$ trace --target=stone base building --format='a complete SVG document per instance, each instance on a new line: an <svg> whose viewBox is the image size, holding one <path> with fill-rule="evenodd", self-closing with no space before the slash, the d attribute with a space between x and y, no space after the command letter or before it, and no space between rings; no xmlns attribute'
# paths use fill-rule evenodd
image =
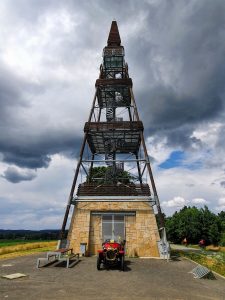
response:
<svg viewBox="0 0 225 300"><path fill-rule="evenodd" d="M126 253L128 256L149 257L158 257L159 253L157 243L160 239L154 213L152 207L147 202L78 202L75 207L74 213L72 217L71 224L68 237L70 241L70 245L74 250L76 252L80 252L83 245L86 247L86 255L95 255L105 239L114 237L117 240L126 240Z"/></svg>

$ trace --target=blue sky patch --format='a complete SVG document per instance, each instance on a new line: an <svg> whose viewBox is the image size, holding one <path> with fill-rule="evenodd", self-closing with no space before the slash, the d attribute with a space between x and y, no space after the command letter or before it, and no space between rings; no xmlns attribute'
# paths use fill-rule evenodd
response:
<svg viewBox="0 0 225 300"><path fill-rule="evenodd" d="M181 166L183 161L185 157L185 155L183 151L173 151L170 155L170 157L165 161L158 166L161 168L168 169Z"/></svg>
<svg viewBox="0 0 225 300"><path fill-rule="evenodd" d="M183 151L173 151L170 155L170 157L158 166L161 168L165 169L169 169L177 167L182 167L187 169L194 170L201 168L202 164L203 163L199 160L197 160L191 163L187 164L187 162L185 162L186 156L185 152Z"/></svg>

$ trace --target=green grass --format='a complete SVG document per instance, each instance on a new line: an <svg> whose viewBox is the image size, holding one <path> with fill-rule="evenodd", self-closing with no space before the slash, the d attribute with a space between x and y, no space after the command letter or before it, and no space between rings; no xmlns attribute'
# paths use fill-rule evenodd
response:
<svg viewBox="0 0 225 300"><path fill-rule="evenodd" d="M2 247L11 246L23 244L38 242L48 242L51 240L22 240L18 239L12 240L2 239L4 240L0 240L0 248Z"/></svg>
<svg viewBox="0 0 225 300"><path fill-rule="evenodd" d="M225 276L225 252L221 251L216 252L208 250L210 251L205 250L197 253L197 252L186 251L178 250L173 250L171 255L176 255L186 257L208 268L213 271L214 271L223 276Z"/></svg>
<svg viewBox="0 0 225 300"><path fill-rule="evenodd" d="M200 248L199 245L193 244L188 244L187 249L188 247L198 249Z"/></svg>

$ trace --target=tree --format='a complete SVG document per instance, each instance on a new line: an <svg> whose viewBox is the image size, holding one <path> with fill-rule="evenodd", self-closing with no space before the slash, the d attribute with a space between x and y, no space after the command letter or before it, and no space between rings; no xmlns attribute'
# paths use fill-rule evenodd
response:
<svg viewBox="0 0 225 300"><path fill-rule="evenodd" d="M108 179L107 178L107 173L108 173L112 172L112 168L114 167L107 167L104 166L100 167L94 167L92 168L90 173L88 177L87 175L87 182L96 182L99 184L107 183ZM114 177L115 183L120 182L126 184L128 184L132 182L134 178L129 172L122 170L118 170L120 171L115 171L117 172L115 178ZM109 180L110 184L112 181L113 180Z"/></svg>
<svg viewBox="0 0 225 300"><path fill-rule="evenodd" d="M220 227L221 232L225 233L225 211L221 211L218 215L219 229Z"/></svg>
<svg viewBox="0 0 225 300"><path fill-rule="evenodd" d="M200 213L201 231L201 238L203 238L207 241L205 242L208 243L211 241L209 235L209 230L210 226L214 224L216 222L217 218L217 216L209 210L207 206L203 206L205 207L200 209Z"/></svg>
<svg viewBox="0 0 225 300"><path fill-rule="evenodd" d="M217 223L216 222L214 223L213 224L209 226L208 234L210 242L214 245L217 246L220 240L220 234Z"/></svg>
<svg viewBox="0 0 225 300"><path fill-rule="evenodd" d="M219 231L221 232L220 236L220 240L219 244L222 246L225 246L225 212L223 211L221 211L218 215L218 223Z"/></svg>
<svg viewBox="0 0 225 300"><path fill-rule="evenodd" d="M201 235L200 222L200 215L199 210L195 207L188 207L186 206L179 211L180 212L175 212L175 214L171 217L167 219L166 223L166 227L169 240L173 241L174 242L180 242L186 237L189 243L194 243L198 242L199 236Z"/></svg>
<svg viewBox="0 0 225 300"><path fill-rule="evenodd" d="M195 206L191 207L184 206L178 213L177 211L170 217L166 217L166 226L168 239L172 242L179 243L186 237L189 243L198 243L201 238L205 239L207 243L212 243L216 245L219 243L222 245L225 244L225 213L222 212L216 215L209 210L207 206L204 206L204 208L199 209Z"/></svg>

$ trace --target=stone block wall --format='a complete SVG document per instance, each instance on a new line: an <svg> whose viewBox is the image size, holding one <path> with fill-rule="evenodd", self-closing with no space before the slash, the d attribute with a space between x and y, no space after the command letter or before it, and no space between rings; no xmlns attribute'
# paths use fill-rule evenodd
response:
<svg viewBox="0 0 225 300"><path fill-rule="evenodd" d="M97 250L100 249L103 241L102 240L102 223L101 216L97 215L91 215L90 221L90 225L89 242L89 255L92 255L97 254Z"/></svg>
<svg viewBox="0 0 225 300"><path fill-rule="evenodd" d="M136 216L125 216L126 249L126 253L128 256L151 257L159 257L157 242L159 238L158 230L154 213L152 208L145 202L78 202L74 208L73 214L69 231L68 237L71 246L74 250L74 252L80 252L80 243L87 243L87 255L92 255L97 254L97 250L101 249L103 240L102 239L102 223L100 215L92 215L91 212L101 211L108 212L106 211L114 212L118 211L123 212L129 211L136 212Z"/></svg>

